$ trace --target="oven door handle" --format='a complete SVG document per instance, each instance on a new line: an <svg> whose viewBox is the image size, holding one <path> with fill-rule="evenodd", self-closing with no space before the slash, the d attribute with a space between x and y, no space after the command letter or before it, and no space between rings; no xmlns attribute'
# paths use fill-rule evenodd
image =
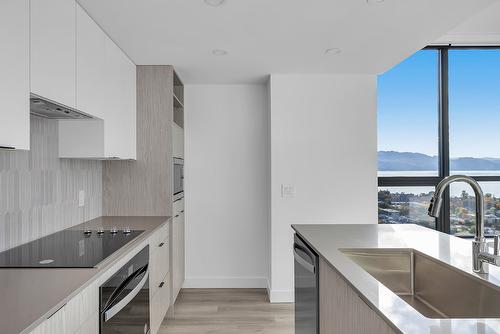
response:
<svg viewBox="0 0 500 334"><path fill-rule="evenodd" d="M104 312L104 322L108 321L119 312L134 299L147 282L149 275L149 269L147 269L143 277L137 286L132 289L129 294L112 307L108 309Z"/></svg>

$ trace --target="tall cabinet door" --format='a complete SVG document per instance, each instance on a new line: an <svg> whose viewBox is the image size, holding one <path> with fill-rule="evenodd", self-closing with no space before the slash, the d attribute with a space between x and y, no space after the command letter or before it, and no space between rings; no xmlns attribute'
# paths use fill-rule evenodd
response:
<svg viewBox="0 0 500 334"><path fill-rule="evenodd" d="M29 0L0 0L0 41L1 45L0 60L0 100L2 104L0 111L0 146L25 150L29 150L30 146L29 88Z"/></svg>
<svg viewBox="0 0 500 334"><path fill-rule="evenodd" d="M97 117L104 119L105 111L107 82L104 78L104 74L107 73L106 64L106 39L107 37L96 23L85 11L82 7L76 4L76 55L76 99L77 109Z"/></svg>
<svg viewBox="0 0 500 334"><path fill-rule="evenodd" d="M108 98L106 100L106 116L104 124L105 142L105 156L115 156L125 159L136 159L136 66L112 40L106 36L106 77L108 82L107 87Z"/></svg>
<svg viewBox="0 0 500 334"><path fill-rule="evenodd" d="M185 276L185 235L184 216L184 212L181 212L173 218L173 270L173 303L176 299L184 282Z"/></svg>
<svg viewBox="0 0 500 334"><path fill-rule="evenodd" d="M73 108L76 107L76 4L74 0L31 0L31 92L38 95Z"/></svg>

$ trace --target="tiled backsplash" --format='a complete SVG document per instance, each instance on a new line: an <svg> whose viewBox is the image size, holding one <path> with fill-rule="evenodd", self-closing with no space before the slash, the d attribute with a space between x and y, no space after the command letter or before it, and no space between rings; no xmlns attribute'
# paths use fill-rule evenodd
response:
<svg viewBox="0 0 500 334"><path fill-rule="evenodd" d="M33 117L31 121L31 151L0 151L0 251L10 248L17 245L75 225L87 220L100 216L102 212L102 162L71 159L58 159L58 128L57 121ZM85 204L83 208L78 207L78 193L81 189L85 191Z"/></svg>

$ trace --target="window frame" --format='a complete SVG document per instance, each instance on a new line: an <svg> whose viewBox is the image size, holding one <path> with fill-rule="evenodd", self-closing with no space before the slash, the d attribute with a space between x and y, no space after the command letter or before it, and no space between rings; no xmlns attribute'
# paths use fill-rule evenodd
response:
<svg viewBox="0 0 500 334"><path fill-rule="evenodd" d="M439 147L438 152L438 159L439 163L438 170L438 176L378 176L378 187L398 187L429 186L436 187L441 180L450 175L450 159L449 136L449 68L448 56L449 50L458 49L476 50L495 49L500 50L500 46L465 46L443 45L431 45L422 50L433 50L437 51L438 57L438 102L438 120L439 138L438 143ZM450 199L448 187L443 196L444 198L440 218L436 218L436 230L450 234ZM500 181L500 175L496 176L479 176L469 175L478 182L483 182Z"/></svg>

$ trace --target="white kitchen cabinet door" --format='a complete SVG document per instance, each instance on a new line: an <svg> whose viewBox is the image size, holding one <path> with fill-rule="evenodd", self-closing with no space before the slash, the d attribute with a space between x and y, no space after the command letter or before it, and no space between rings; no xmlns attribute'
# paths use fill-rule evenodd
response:
<svg viewBox="0 0 500 334"><path fill-rule="evenodd" d="M76 103L77 109L96 117L104 119L107 94L106 65L106 35L82 7L77 4L76 7Z"/></svg>
<svg viewBox="0 0 500 334"><path fill-rule="evenodd" d="M76 36L76 104L78 109L100 119L84 121L59 121L59 157L64 158L105 159L136 159L136 66L108 36L100 28L77 3L76 8L77 31Z"/></svg>
<svg viewBox="0 0 500 334"><path fill-rule="evenodd" d="M0 111L0 147L7 147L24 150L29 150L30 146L29 84L29 0L1 0L0 5L0 41L2 48L0 55L0 100L2 104Z"/></svg>
<svg viewBox="0 0 500 334"><path fill-rule="evenodd" d="M31 80L31 92L40 96L70 107L76 108L76 4L74 0L31 0L31 40L30 44Z"/></svg>
<svg viewBox="0 0 500 334"><path fill-rule="evenodd" d="M110 38L106 37L105 62L106 68L107 94L104 119L105 147L105 156L117 156L122 159L136 159L136 66Z"/></svg>

